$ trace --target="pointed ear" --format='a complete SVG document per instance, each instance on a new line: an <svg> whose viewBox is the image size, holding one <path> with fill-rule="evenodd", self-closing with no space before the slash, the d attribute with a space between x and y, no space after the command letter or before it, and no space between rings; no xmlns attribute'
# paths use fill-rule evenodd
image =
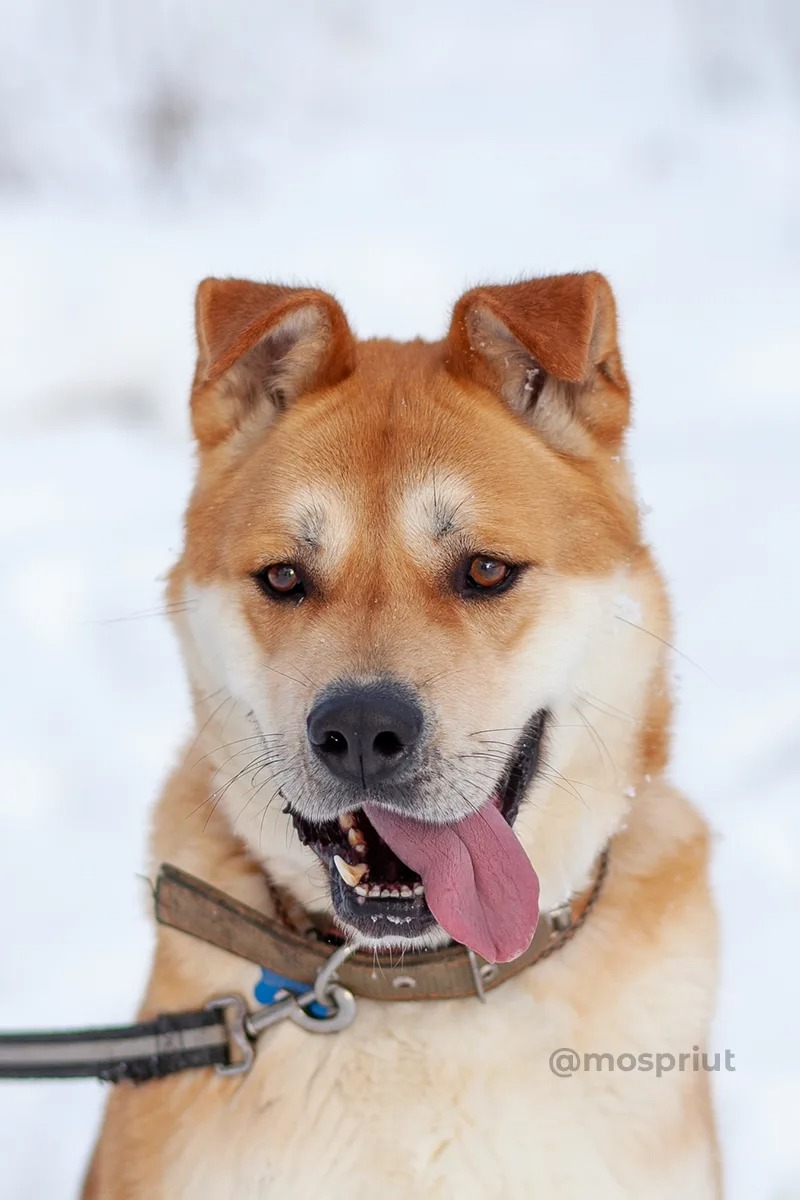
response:
<svg viewBox="0 0 800 1200"><path fill-rule="evenodd" d="M617 344L616 311L612 290L603 275L593 272L550 277L506 285L478 287L464 294L455 305L446 344L447 366L452 374L478 383L496 392L556 448L569 453L590 454L594 443L618 445L629 418L629 390Z"/></svg>
<svg viewBox="0 0 800 1200"><path fill-rule="evenodd" d="M263 430L273 417L305 392L335 384L351 373L355 363L355 344L345 316L337 301L326 292L239 280L207 278L199 284L196 300L198 359L192 396L192 416L195 433L202 447L214 446L237 432Z"/></svg>

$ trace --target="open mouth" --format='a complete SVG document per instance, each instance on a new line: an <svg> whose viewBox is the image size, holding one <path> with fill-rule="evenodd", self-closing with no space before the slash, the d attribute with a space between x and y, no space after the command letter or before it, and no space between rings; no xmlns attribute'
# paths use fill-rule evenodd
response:
<svg viewBox="0 0 800 1200"><path fill-rule="evenodd" d="M538 918L538 881L512 829L522 800L538 766L547 712L539 711L530 719L517 741L496 790L474 814L450 825L424 824L371 803L323 823L313 823L290 809L300 841L314 850L329 870L332 900L338 924L370 944L404 944L425 939L438 926L491 961L502 961L519 956L528 946Z"/></svg>

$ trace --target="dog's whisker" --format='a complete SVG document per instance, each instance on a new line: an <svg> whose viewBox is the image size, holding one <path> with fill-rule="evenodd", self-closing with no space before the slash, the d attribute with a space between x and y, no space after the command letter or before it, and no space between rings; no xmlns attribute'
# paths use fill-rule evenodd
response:
<svg viewBox="0 0 800 1200"><path fill-rule="evenodd" d="M194 605L195 601L182 601L174 604L110 618L97 618L90 623L100 625L107 625L157 617L162 617L176 615L183 612L191 610Z"/></svg>
<svg viewBox="0 0 800 1200"><path fill-rule="evenodd" d="M188 769L194 769L206 760L235 745L251 746L261 740L258 735L251 736L253 737L237 739L222 744L207 752L200 757L187 764ZM237 755L241 753L247 753L247 748L236 752ZM226 762L230 761L229 757Z"/></svg>
<svg viewBox="0 0 800 1200"><path fill-rule="evenodd" d="M452 676L465 673L469 668L463 668L459 669L452 669L440 672L422 681L419 686L423 688L433 683Z"/></svg>
<svg viewBox="0 0 800 1200"><path fill-rule="evenodd" d="M207 805L211 803L211 809L203 826L203 832L205 832L209 821L213 815L222 797L233 784L250 770L251 770L256 759L254 759L238 772L219 789L207 797L195 808L187 815L190 817ZM216 775L221 768L218 768Z"/></svg>
<svg viewBox="0 0 800 1200"><path fill-rule="evenodd" d="M591 811L585 799L578 791L575 782L570 780L549 763L541 763L539 769L541 779L576 799L588 810Z"/></svg>
<svg viewBox="0 0 800 1200"><path fill-rule="evenodd" d="M215 707L199 729L197 733L185 755L185 760L190 770L194 764L189 765L189 759L209 725L214 719L224 706L234 700L232 695L228 693L219 704ZM220 691L227 689L221 688L200 703L204 704L218 695Z"/></svg>
<svg viewBox="0 0 800 1200"><path fill-rule="evenodd" d="M269 671L290 681L303 688L309 688L310 684L301 680L295 678L295 677L267 664L264 664Z"/></svg>
<svg viewBox="0 0 800 1200"><path fill-rule="evenodd" d="M291 670L295 671L302 676L304 680L306 680L308 684L315 687L320 685L313 679L302 669L296 663L289 662L288 665Z"/></svg>
<svg viewBox="0 0 800 1200"><path fill-rule="evenodd" d="M617 774L616 765L606 743L599 733L594 725L587 717L578 703L573 700L572 707L577 713L584 724L597 749L601 764L602 765L604 757L610 769L613 778L616 778Z"/></svg>
<svg viewBox="0 0 800 1200"><path fill-rule="evenodd" d="M635 718L630 714L623 711L594 696L590 693L579 690L576 693L582 701L606 715L618 717L619 719L634 722Z"/></svg>
<svg viewBox="0 0 800 1200"><path fill-rule="evenodd" d="M524 731L525 726L520 726L516 727L500 727L474 731L467 736L471 737L475 737L483 734L497 732L513 732L520 733Z"/></svg>
<svg viewBox="0 0 800 1200"><path fill-rule="evenodd" d="M642 626L618 614L614 614L615 619L653 638L661 644L675 653L703 674L706 678L711 679L710 675L703 667L668 640L653 631Z"/></svg>

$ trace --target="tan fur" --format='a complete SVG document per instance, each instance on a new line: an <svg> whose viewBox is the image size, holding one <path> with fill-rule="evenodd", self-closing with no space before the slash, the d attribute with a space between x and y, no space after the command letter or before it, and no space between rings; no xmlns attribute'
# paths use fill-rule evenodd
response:
<svg viewBox="0 0 800 1200"><path fill-rule="evenodd" d="M390 673L414 684L437 717L436 740L442 762L461 762L458 790L419 794L420 816L464 815L463 803L487 796L521 724L541 706L552 712L543 765L514 826L540 877L544 909L586 886L600 851L611 841L610 875L589 921L569 945L496 991L485 1008L472 1001L395 1005L361 1002L355 1025L333 1038L315 1037L287 1023L264 1036L252 1074L230 1081L204 1071L113 1092L84 1197L93 1200L354 1196L526 1199L530 1196L710 1200L721 1192L706 1073L585 1072L556 1079L547 1063L558 1046L600 1054L683 1053L707 1044L715 988L715 923L707 889L707 832L698 814L664 779L669 747L668 606L662 582L642 539L622 442L629 404L609 286L593 273L466 293L443 344L354 342L338 304L325 295L213 280L202 285L198 308L200 359L192 405L200 449L198 480L187 516L185 549L168 585L193 690L197 731L156 808L152 862L171 861L267 912L272 904L264 872L306 907L330 906L322 868L296 838L280 798L315 786L301 755L305 717L317 691L339 676ZM209 996L236 990L251 1000L259 969L172 931L161 929L142 1014L201 1006ZM530 567L506 596L470 604L453 597L449 584L453 555L465 545ZM251 575L269 562L303 562L317 583L301 606L273 605L255 587ZM260 779L253 778L254 720L274 750ZM303 394L276 402L273 381L290 377ZM289 377L276 347L294 363Z"/></svg>

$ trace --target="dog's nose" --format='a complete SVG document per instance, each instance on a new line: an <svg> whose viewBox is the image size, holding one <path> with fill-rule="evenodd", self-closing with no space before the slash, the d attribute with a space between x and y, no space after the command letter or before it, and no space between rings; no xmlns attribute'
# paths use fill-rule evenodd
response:
<svg viewBox="0 0 800 1200"><path fill-rule="evenodd" d="M312 709L307 722L307 734L314 752L337 777L366 787L390 778L416 747L422 730L423 716L419 707L395 685L380 684L348 687L321 701Z"/></svg>

